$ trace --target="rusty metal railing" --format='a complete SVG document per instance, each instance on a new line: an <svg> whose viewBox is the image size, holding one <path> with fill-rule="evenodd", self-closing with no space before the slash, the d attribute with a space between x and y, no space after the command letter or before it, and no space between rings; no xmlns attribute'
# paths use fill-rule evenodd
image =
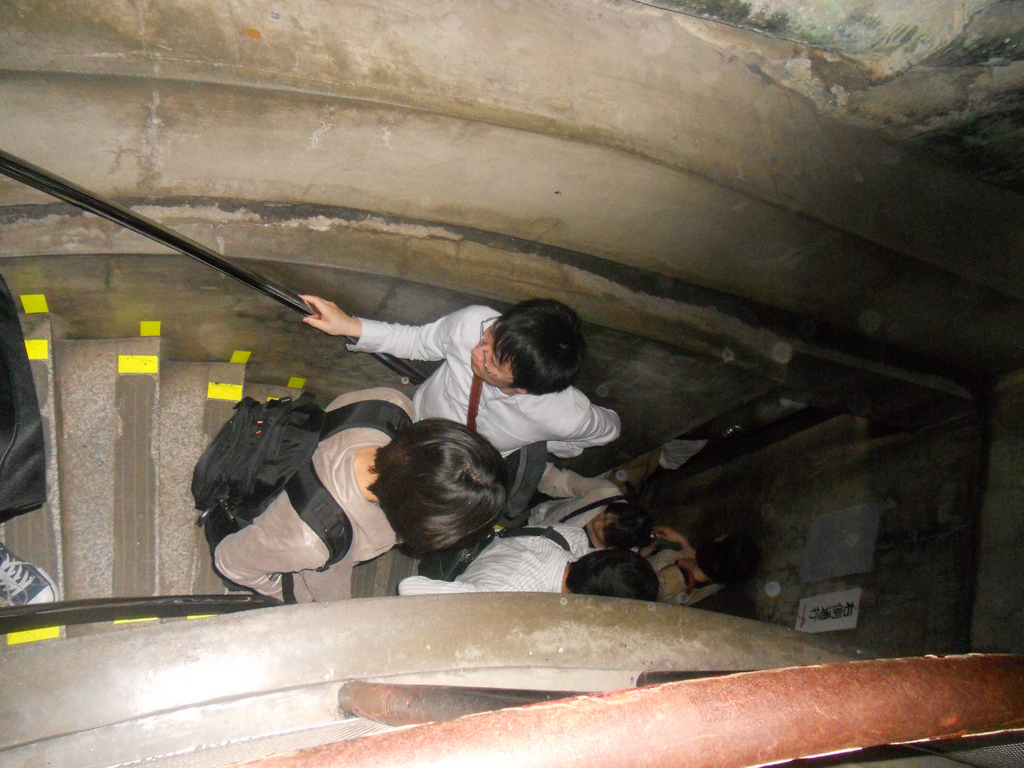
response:
<svg viewBox="0 0 1024 768"><path fill-rule="evenodd" d="M973 655L882 660L749 672L508 709L374 735L246 763L247 768L293 768L330 765L348 768L422 768L445 765L557 768L584 766L591 768L741 768L883 745L1024 728L1024 656Z"/></svg>

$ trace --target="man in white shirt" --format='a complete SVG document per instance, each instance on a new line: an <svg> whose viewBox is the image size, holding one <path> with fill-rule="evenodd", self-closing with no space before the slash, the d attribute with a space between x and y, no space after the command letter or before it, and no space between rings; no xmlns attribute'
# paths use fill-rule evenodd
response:
<svg viewBox="0 0 1024 768"><path fill-rule="evenodd" d="M658 593L658 577L644 558L628 550L606 550L590 551L585 531L577 526L557 524L547 527L545 535L523 535L497 536L454 581L435 580L419 576L408 577L399 583L399 594L403 596L474 592L537 592L585 594L656 601Z"/></svg>
<svg viewBox="0 0 1024 768"><path fill-rule="evenodd" d="M328 334L358 338L352 350L389 353L401 358L445 361L414 394L414 419L444 418L473 426L505 456L525 446L545 440L549 451L560 457L578 456L586 447L606 444L620 435L620 421L616 412L592 404L586 396L571 386L582 364L585 348L579 317L571 308L555 300L533 299L519 303L504 314L485 306L470 306L423 326L405 326L351 317L333 303L312 295L302 297L319 315L304 318L304 322ZM470 413L475 379L479 381L475 418Z"/></svg>

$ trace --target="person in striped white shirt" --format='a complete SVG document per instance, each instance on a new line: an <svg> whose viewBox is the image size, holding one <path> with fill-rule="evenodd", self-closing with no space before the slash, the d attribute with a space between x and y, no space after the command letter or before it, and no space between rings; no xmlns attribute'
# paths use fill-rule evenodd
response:
<svg viewBox="0 0 1024 768"><path fill-rule="evenodd" d="M658 580L655 572L643 557L632 551L613 549L590 550L585 530L575 525L555 524L541 530L540 535L521 535L497 536L454 581L447 581L416 576L405 578L399 585L399 594L405 596L432 594L478 592L536 592L584 594L654 601L658 594Z"/></svg>

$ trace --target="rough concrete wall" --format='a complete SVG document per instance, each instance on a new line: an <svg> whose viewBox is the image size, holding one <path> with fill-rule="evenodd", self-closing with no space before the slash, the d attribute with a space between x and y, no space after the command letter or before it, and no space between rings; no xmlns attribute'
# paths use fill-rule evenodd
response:
<svg viewBox="0 0 1024 768"><path fill-rule="evenodd" d="M770 78L801 93L825 113L865 123L898 138L932 148L965 162L988 181L1021 192L1024 188L1024 153L1021 87L1024 81L1024 3L1019 0L973 0L953 3L941 0L889 3L872 0L822 0L812 3L801 0L661 0L651 3L687 16L713 19L759 32L766 37L802 43L759 62Z"/></svg>
<svg viewBox="0 0 1024 768"><path fill-rule="evenodd" d="M749 615L773 624L794 628L800 598L860 587L863 591L858 628L831 634L884 656L966 651L969 647L972 529L981 441L978 426L964 418L918 432L872 436L868 423L845 415L718 469L678 483L662 482L654 501L660 519L700 538L740 529L754 534L765 554L753 580L730 586L697 607ZM816 518L870 501L884 504L872 571L803 585L798 579L809 527ZM780 582L782 593L773 599L765 593L766 582Z"/></svg>
<svg viewBox="0 0 1024 768"><path fill-rule="evenodd" d="M109 190L131 195L174 193L328 202L509 232L628 260L658 260L718 279L729 272L713 263L726 254L727 268L742 260L729 238L758 245L758 259L777 267L795 259L824 259L836 237L857 253L857 237L1008 293L1023 282L1014 255L1020 255L1021 199L974 183L876 135L822 116L815 104L789 88L783 72L813 70L822 52L736 28L635 3L437 3L307 3L271 14L259 3L215 4L162 0L153 2L47 4L16 1L0 32L0 65L9 84L1 129L12 138L8 148L86 179L109 175ZM946 2L936 14L945 33L921 34L938 45L957 33L958 4ZM626 229L601 224L620 205L642 209ZM698 232L707 244L693 252L681 247L666 259L665 243ZM608 239L615 228L636 238L635 247ZM883 30L903 23L876 9ZM566 157L552 165L554 144ZM531 172L513 176L524 162Z"/></svg>
<svg viewBox="0 0 1024 768"><path fill-rule="evenodd" d="M972 649L979 652L1024 653L1024 571L1021 567L1021 554L1024 549L1024 527L1021 523L1024 512L1024 371L1003 378L996 388L990 422L990 446L986 492L981 516L977 582L971 640Z"/></svg>
<svg viewBox="0 0 1024 768"><path fill-rule="evenodd" d="M930 363L1003 374L1024 364L1024 350L1005 343L1023 327L1022 199L975 183L877 135L835 120L778 74L822 59L821 52L746 30L637 3L574 0L564 3L329 3L310 0L272 11L259 1L222 5L184 0L54 3L10 0L0 33L0 131L5 148L107 195L147 203L147 212L234 257L247 256L349 269L511 302L540 293L569 299L591 323L644 335L715 362L727 359L747 371L777 367L776 343L829 346L832 327L861 344L857 354L893 361L895 356L867 345L899 347ZM19 185L0 181L0 200L17 220L0 231L2 255L145 252L136 240L80 221L24 213L47 199ZM918 36L933 48L957 33L957 8L935 0L934 24ZM648 286L685 284L705 294L680 301L664 290L639 290L608 271L640 275ZM593 274L523 248L524 244L601 264ZM882 27L899 28L902 12L875 10ZM786 318L787 329L764 319L770 311ZM753 313L735 312L726 302L744 302Z"/></svg>

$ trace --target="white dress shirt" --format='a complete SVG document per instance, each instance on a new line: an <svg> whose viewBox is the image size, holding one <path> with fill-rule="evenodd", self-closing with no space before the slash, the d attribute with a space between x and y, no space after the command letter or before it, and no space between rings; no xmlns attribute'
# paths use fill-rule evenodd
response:
<svg viewBox="0 0 1024 768"><path fill-rule="evenodd" d="M538 491L555 498L537 505L530 512L528 524L532 526L548 525L562 522L568 515L590 504L606 499L623 496L623 492L611 481L601 477L587 478L570 470L560 469L549 463L537 487ZM567 524L582 527L605 510L605 506L597 506L568 520Z"/></svg>
<svg viewBox="0 0 1024 768"><path fill-rule="evenodd" d="M425 326L407 326L362 319L362 335L352 350L389 353L400 358L423 360L444 360L443 364L417 390L413 398L416 419L443 418L466 424L472 378L471 351L480 342L481 322L498 318L501 313L488 307L474 305L455 312ZM620 434L620 419L614 411L593 404L574 386L550 395L507 394L485 382L482 386L476 428L504 456L524 446L544 440L550 453L563 457L578 456L586 447L607 444Z"/></svg>
<svg viewBox="0 0 1024 768"><path fill-rule="evenodd" d="M567 552L557 543L543 536L518 536L494 539L455 581L434 580L419 576L408 577L400 582L398 588L399 594L405 596L432 594L472 592L536 592L561 593L566 566L577 560L589 551L589 542L583 528L570 525L557 524L549 526L564 537L571 548Z"/></svg>

